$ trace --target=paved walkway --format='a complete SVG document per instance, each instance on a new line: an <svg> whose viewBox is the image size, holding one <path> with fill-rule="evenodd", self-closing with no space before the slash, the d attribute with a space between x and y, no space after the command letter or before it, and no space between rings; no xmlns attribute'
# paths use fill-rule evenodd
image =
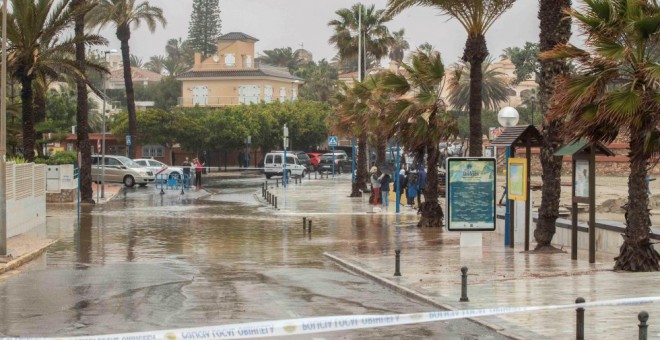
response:
<svg viewBox="0 0 660 340"><path fill-rule="evenodd" d="M660 273L620 273L612 271L615 254L598 253L596 264L589 264L587 252L580 251L578 261L570 260L570 249L564 254L529 254L503 246L503 239L494 233L483 233L483 248L460 248L459 234L435 229L418 229L415 225L417 211L404 207L401 215L395 215L393 203L388 210L372 214L366 198L347 198L350 191L350 175L345 175L334 179L304 181L301 185L290 184L285 195L283 188L272 185L269 190L278 196L279 214L305 216L316 219L337 219L351 215L368 215L374 228L387 237L393 246L385 250L365 252L352 248L326 256L344 267L372 278L399 291L408 291L410 296L453 310L513 306L530 306L572 304L578 296L591 301L650 296L660 296ZM476 320L515 338L524 339L567 339L575 337L575 310L560 310L554 311L501 315ZM585 334L587 339L637 339L637 313L645 309L650 315L649 339L660 339L660 304L595 308L586 310ZM461 283L460 269L463 265L468 267L468 295L470 302L459 302ZM401 249L401 277L393 277L395 244ZM348 222L344 228L353 228Z"/></svg>
<svg viewBox="0 0 660 340"><path fill-rule="evenodd" d="M7 253L11 256L4 259L0 264L0 274L14 270L41 255L52 244L56 242L56 240L47 239L42 236L34 235L30 233L26 233L7 239Z"/></svg>

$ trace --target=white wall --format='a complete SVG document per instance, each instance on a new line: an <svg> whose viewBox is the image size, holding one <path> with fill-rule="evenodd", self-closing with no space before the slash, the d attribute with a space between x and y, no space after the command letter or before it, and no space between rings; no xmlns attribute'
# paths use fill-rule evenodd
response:
<svg viewBox="0 0 660 340"><path fill-rule="evenodd" d="M38 225L45 223L46 219L46 170L45 165L31 163L21 164L7 163L6 170L6 176L7 190L6 194L7 206L7 237L15 236L26 232Z"/></svg>

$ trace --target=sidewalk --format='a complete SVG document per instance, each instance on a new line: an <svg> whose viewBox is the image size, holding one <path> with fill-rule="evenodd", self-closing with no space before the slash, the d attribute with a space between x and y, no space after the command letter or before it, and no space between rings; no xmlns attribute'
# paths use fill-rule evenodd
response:
<svg viewBox="0 0 660 340"><path fill-rule="evenodd" d="M43 254L49 246L57 242L56 240L46 239L27 234L22 234L17 236L12 237L7 240L7 253L11 255L7 263L0 263L0 274L14 270L30 261L31 261Z"/></svg>
<svg viewBox="0 0 660 340"><path fill-rule="evenodd" d="M325 255L331 260L349 270L369 277L395 290L438 307L454 310L497 307L572 304L577 297L582 297L588 302L592 301L651 296L660 296L660 277L659 273L618 273L612 271L615 254L597 253L596 263L589 265L587 251L579 251L577 261L570 260L570 248L564 248L565 254L527 254L521 252L521 247L511 249L504 246L503 238L493 233L483 233L483 248L460 248L458 233L429 229L422 230L415 227L416 210L402 208L402 214L397 216L392 202L389 209L372 215L387 220L387 227L391 230L389 242L401 248L401 277L394 277L394 246L390 247L389 253L372 252L364 254L349 250ZM301 185L289 185L285 196L281 186L269 190L280 197L279 214L313 216L317 219L338 219L345 215L369 214L370 209L365 199L346 198L350 190L350 177L344 176L336 179L304 181ZM564 339L575 338L575 310L558 310L539 312L501 315L474 320L516 339ZM650 314L649 339L660 339L660 304L608 307L587 309L585 313L585 335L587 339L636 339L638 335L638 313L644 309ZM468 266L468 295L470 302L458 302L461 295L461 266ZM329 197L331 204L318 204ZM349 222L344 228L352 228Z"/></svg>

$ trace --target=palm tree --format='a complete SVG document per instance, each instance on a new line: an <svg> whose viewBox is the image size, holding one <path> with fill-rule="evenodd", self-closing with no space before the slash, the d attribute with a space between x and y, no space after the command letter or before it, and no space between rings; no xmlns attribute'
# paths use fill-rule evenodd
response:
<svg viewBox="0 0 660 340"><path fill-rule="evenodd" d="M153 34L159 22L163 27L167 24L161 8L151 6L147 0L137 5L135 0L97 0L97 5L90 14L90 22L102 28L109 24L113 24L116 28L116 36L120 40L126 93L127 107L129 122L129 134L133 139L133 144L136 144L137 128L137 120L135 104L135 96L132 78L129 41L131 36L131 28L136 29L144 22ZM130 157L136 152L132 148Z"/></svg>
<svg viewBox="0 0 660 340"><path fill-rule="evenodd" d="M277 48L270 50L264 50L263 55L259 57L259 61L264 64L275 66L288 68L291 73L297 70L300 65L301 61L296 55L293 51L291 47L286 47L284 48Z"/></svg>
<svg viewBox="0 0 660 340"><path fill-rule="evenodd" d="M136 55L132 54L130 56L130 66L132 67L139 68L143 68L144 64L142 58Z"/></svg>
<svg viewBox="0 0 660 340"><path fill-rule="evenodd" d="M584 138L595 141L612 142L621 133L627 134L630 145L630 171L628 185L628 201L625 207L626 230L622 235L624 240L614 266L614 270L639 271L660 271L660 254L654 249L649 237L651 224L648 207L649 197L645 180L651 167L650 160L660 154L660 84L659 31L660 6L656 0L584 0L585 6L579 11L569 12L588 39L586 44L590 49L584 50L568 44L560 45L551 51L541 54L543 58L567 58L580 63L576 73L560 77L552 101L557 105L551 108L552 118L564 120L562 132L571 142Z"/></svg>
<svg viewBox="0 0 660 340"><path fill-rule="evenodd" d="M482 128L481 123L482 101L482 64L489 54L486 43L485 34L496 20L507 10L512 6L515 0L388 0L388 7L386 15L391 16L399 13L405 9L414 6L423 6L437 8L444 14L458 20L468 34L462 60L469 63L474 70L470 75L470 112L469 117L470 123L469 156L482 156Z"/></svg>
<svg viewBox="0 0 660 340"><path fill-rule="evenodd" d="M420 208L422 217L417 227L442 227L444 214L438 202L438 162L440 158L439 142L459 132L456 120L446 112L446 105L440 97L441 90L440 86L445 75L445 71L439 53L426 53L418 51L412 56L410 64L401 64L405 74L388 73L384 76L383 83L385 87L391 89L399 98L395 103L386 121L390 131L395 132L407 150L412 150L417 160L423 160L426 153L428 174L426 186L424 190L425 201Z"/></svg>
<svg viewBox="0 0 660 340"><path fill-rule="evenodd" d="M328 41L336 47L342 60L352 60L357 58L359 54L359 40L361 35L363 52L362 54L361 69L362 78L357 81L362 82L366 73L367 61L371 58L379 60L386 55L392 39L385 24L389 19L384 16L384 10L376 10L374 5L367 7L359 3L349 8L340 9L335 12L339 18L331 21L327 24L334 29L334 33ZM366 153L367 143L366 129L358 137L358 167L356 179L351 196L355 198L356 192L355 187L363 190L367 190L367 157ZM361 16L361 28L359 24Z"/></svg>
<svg viewBox="0 0 660 340"><path fill-rule="evenodd" d="M156 56L151 56L149 61L143 65L148 70L155 73L162 74L163 70L165 69L164 66L166 59L163 55L154 55Z"/></svg>
<svg viewBox="0 0 660 340"><path fill-rule="evenodd" d="M410 48L409 43L405 39L405 29L399 29L401 30L392 32L392 40L389 46L389 58L394 61L400 64L403 60L405 51Z"/></svg>
<svg viewBox="0 0 660 340"><path fill-rule="evenodd" d="M483 108L494 111L500 108L502 102L508 101L508 92L512 90L507 83L502 72L500 72L498 67L491 67L491 60L487 60L482 66L482 102ZM453 108L458 111L464 111L470 107L470 81L471 69L470 64L462 64L454 65L451 77L447 81L449 90L448 99Z"/></svg>
<svg viewBox="0 0 660 340"><path fill-rule="evenodd" d="M540 157L542 168L542 176L543 180L541 205L538 211L539 216L534 233L534 237L537 243L535 250L540 251L558 251L551 244L556 228L556 221L559 216L559 209L561 190L561 179L562 157L554 157L554 153L561 147L562 143L559 132L561 121L547 119L550 109L551 97L555 90L555 79L560 76L568 74L570 69L564 60L556 60L542 59L540 63L539 90L540 111L544 117L542 124L543 145L540 151ZM571 6L571 0L539 0L540 40L539 50L542 52L551 50L557 46L567 43L571 36L571 18L566 12Z"/></svg>
<svg viewBox="0 0 660 340"><path fill-rule="evenodd" d="M12 13L8 14L7 25L7 35L9 42L8 54L10 63L9 68L12 77L19 81L22 86L21 93L23 129L23 153L26 161L34 161L35 134L34 130L35 120L33 82L40 77L52 79L61 79L66 76L75 79L85 79L83 69L88 68L103 69L98 65L86 61L82 69L77 61L71 59L76 43L83 43L87 45L101 45L106 43L105 39L97 35L86 34L67 38L62 37L72 26L76 16L88 9L84 8L69 9L69 0L58 1L53 0L12 0Z"/></svg>

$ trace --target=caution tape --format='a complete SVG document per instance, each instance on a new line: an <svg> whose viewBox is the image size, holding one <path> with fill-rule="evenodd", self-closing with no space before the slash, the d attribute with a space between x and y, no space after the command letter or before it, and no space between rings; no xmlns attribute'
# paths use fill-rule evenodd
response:
<svg viewBox="0 0 660 340"><path fill-rule="evenodd" d="M115 334L99 336L79 337L60 337L56 339L95 340L170 340L193 339L244 339L322 333L324 332L353 330L380 327L421 323L448 320L489 316L514 313L581 308L589 308L611 306L638 305L660 302L660 296L597 301L578 304L517 307L504 307L450 311L442 311L408 314L332 316L235 324L170 330ZM30 338L34 339L54 339L52 338Z"/></svg>

